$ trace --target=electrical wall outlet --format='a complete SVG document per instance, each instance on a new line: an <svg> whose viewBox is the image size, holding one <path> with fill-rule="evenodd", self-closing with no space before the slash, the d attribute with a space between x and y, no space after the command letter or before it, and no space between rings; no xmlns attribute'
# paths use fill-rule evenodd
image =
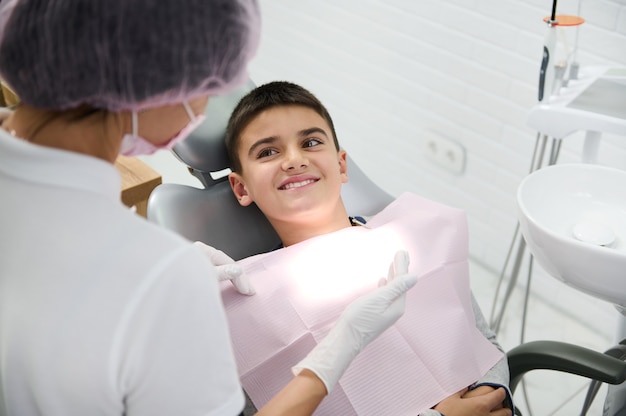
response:
<svg viewBox="0 0 626 416"><path fill-rule="evenodd" d="M465 160L466 156L464 147L457 142L433 132L425 132L423 138L424 142L424 152L427 158L446 170L455 174L462 174L465 167Z"/></svg>

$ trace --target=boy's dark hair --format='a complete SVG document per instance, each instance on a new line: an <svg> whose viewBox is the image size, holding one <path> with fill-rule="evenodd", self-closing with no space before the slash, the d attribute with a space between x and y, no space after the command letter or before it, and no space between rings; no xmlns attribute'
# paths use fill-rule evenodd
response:
<svg viewBox="0 0 626 416"><path fill-rule="evenodd" d="M231 171L240 173L242 169L241 161L239 160L238 151L241 133L250 122L263 111L274 107L295 105L310 108L320 115L328 124L332 134L336 149L340 149L331 116L325 107L314 95L304 88L296 84L284 81L275 81L257 87L241 99L231 115L228 124L226 132L226 145L231 164Z"/></svg>

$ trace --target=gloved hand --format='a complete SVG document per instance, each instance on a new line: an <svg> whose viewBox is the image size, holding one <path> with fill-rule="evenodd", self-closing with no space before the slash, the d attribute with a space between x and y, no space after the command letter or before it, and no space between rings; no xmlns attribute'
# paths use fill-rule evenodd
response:
<svg viewBox="0 0 626 416"><path fill-rule="evenodd" d="M209 258L212 264L216 267L219 281L230 280L238 292L245 295L253 295L256 293L248 279L243 272L243 270L240 265L236 264L234 260L223 252L203 243L199 241L193 243L202 250Z"/></svg>
<svg viewBox="0 0 626 416"><path fill-rule="evenodd" d="M409 261L408 253L404 251L397 252L391 265L387 279L381 279L378 289L353 301L344 311L327 336L299 363L291 369L296 376L302 369L308 369L315 373L324 383L328 393L330 392L353 360L371 341L396 322L399 317L404 313L405 305L405 292L416 284L417 276L407 274Z"/></svg>

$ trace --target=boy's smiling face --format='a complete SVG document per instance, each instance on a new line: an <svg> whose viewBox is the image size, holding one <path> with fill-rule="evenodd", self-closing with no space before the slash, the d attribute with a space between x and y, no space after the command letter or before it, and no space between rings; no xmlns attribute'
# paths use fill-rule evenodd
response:
<svg viewBox="0 0 626 416"><path fill-rule="evenodd" d="M347 223L347 218L340 195L342 183L347 182L346 161L346 152L336 150L333 136L327 122L315 111L305 106L290 105L269 108L258 115L241 132L238 153L242 168L241 172L230 174L229 179L233 190L241 205L246 206L254 202L268 218L275 228L288 223L295 224L320 225L340 217Z"/></svg>

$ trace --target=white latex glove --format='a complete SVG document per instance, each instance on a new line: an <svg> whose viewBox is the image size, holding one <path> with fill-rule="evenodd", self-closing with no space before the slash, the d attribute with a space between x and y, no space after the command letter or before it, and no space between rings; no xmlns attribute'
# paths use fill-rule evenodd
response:
<svg viewBox="0 0 626 416"><path fill-rule="evenodd" d="M369 343L397 321L405 310L405 292L417 283L417 276L407 274L409 261L408 253L404 251L398 251L390 268L388 278L380 280L378 289L353 301L344 311L327 336L300 362L292 370L295 375L305 368L314 372L324 383L329 394L352 361Z"/></svg>
<svg viewBox="0 0 626 416"><path fill-rule="evenodd" d="M240 265L236 264L234 260L225 253L199 241L193 243L202 250L208 257L217 270L219 282L220 281L230 280L238 292L245 295L253 295L256 293Z"/></svg>

